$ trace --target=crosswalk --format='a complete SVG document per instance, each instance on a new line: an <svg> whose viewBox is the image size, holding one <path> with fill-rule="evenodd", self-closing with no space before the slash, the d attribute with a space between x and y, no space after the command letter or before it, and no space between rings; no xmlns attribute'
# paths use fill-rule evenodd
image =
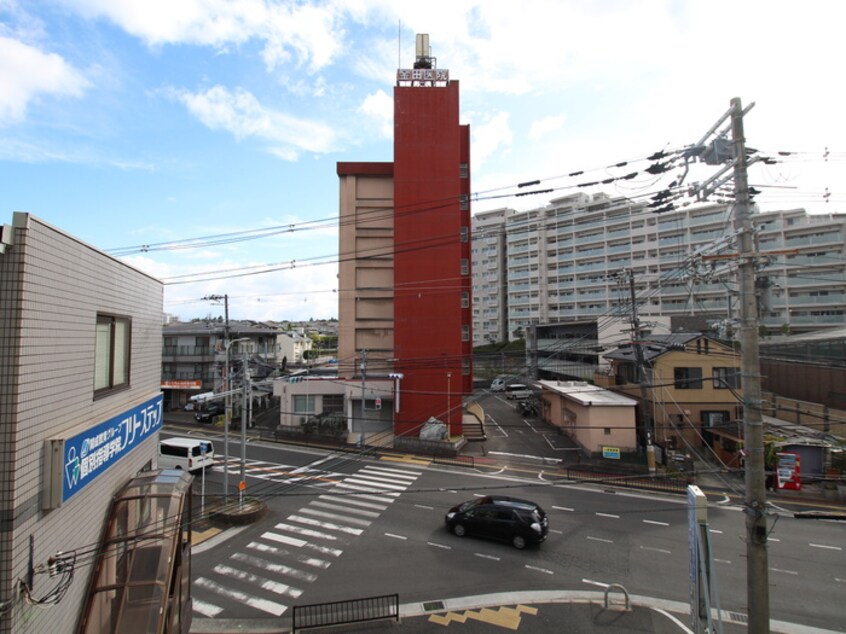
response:
<svg viewBox="0 0 846 634"><path fill-rule="evenodd" d="M194 612L208 618L227 618L227 612L244 619L244 605L254 609L257 616L281 616L355 540L421 475L421 471L393 465L366 465L354 473L338 473L303 467L296 468L253 461L245 466L245 473L252 477L316 487L320 490L309 502L280 521L247 544L244 550L232 553L225 562L215 565L209 573L194 580L192 590ZM215 470L223 470L222 465L215 465Z"/></svg>

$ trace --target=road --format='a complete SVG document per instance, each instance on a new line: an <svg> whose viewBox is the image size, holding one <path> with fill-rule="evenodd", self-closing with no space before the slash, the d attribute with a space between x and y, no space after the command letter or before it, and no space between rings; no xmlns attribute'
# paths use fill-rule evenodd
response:
<svg viewBox="0 0 846 634"><path fill-rule="evenodd" d="M218 619L278 618L286 614L292 605L355 598L399 592L404 603L504 591L599 588L610 583L622 583L631 594L689 601L687 510L683 500L666 496L610 492L553 480L550 470L524 468L495 475L428 464L296 450L284 446L248 445L248 493L268 500L268 517L193 557L194 616ZM771 618L844 632L845 557L843 524L809 521L783 517L773 518L769 553ZM517 552L508 545L452 536L443 527L443 511L459 501L494 492L535 499L550 515L550 537L540 548ZM713 504L708 508L712 555L722 609L745 614L745 520L737 507ZM207 491L220 486L222 466L218 465L207 477Z"/></svg>

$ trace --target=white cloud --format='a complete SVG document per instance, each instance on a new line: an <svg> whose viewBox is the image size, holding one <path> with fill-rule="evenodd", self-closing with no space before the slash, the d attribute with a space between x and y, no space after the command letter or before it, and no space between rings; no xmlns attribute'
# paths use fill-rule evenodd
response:
<svg viewBox="0 0 846 634"><path fill-rule="evenodd" d="M367 96L362 104L359 108L360 112L374 119L379 126L381 135L385 138L389 139L393 139L393 124L394 106L393 99L382 90L381 90Z"/></svg>
<svg viewBox="0 0 846 634"><path fill-rule="evenodd" d="M63 0L64 3L88 18L105 18L152 46L179 44L189 44L214 47L222 51L254 39L265 42L262 57L269 69L293 59L313 71L327 66L339 52L344 33L340 26L340 13L333 3L322 4L283 2L269 2L264 0L105 0Z"/></svg>
<svg viewBox="0 0 846 634"><path fill-rule="evenodd" d="M78 71L57 54L45 52L15 39L0 36L0 116L0 125L22 121L25 117L28 105L42 95L57 95L79 97L89 85L88 80Z"/></svg>
<svg viewBox="0 0 846 634"><path fill-rule="evenodd" d="M557 116L549 116L539 120L532 122L528 137L532 140L539 140L551 133L561 129L566 119L565 115L561 115Z"/></svg>
<svg viewBox="0 0 846 634"><path fill-rule="evenodd" d="M237 89L233 92L223 86L217 85L203 92L194 93L184 90L173 90L172 95L186 106L191 113L210 129L228 131L238 139L254 137L269 143L271 153L288 160L296 160L299 150L320 153L331 151L336 143L336 136L332 129L321 123L291 116L262 106L253 94L243 89Z"/></svg>
<svg viewBox="0 0 846 634"><path fill-rule="evenodd" d="M471 160L474 170L478 168L496 153L506 151L502 149L512 144L512 134L509 123L509 114L505 112L499 112L486 120L484 123L470 125L473 138Z"/></svg>

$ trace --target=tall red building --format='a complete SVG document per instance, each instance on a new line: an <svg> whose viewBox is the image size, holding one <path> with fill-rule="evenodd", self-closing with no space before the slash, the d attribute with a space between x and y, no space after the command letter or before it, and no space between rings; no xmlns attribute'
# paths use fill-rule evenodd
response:
<svg viewBox="0 0 846 634"><path fill-rule="evenodd" d="M402 374L394 411L394 434L416 435L421 425L433 416L449 424L451 437L462 435L462 396L472 392L472 333L469 126L459 124L459 83L449 79L449 71L438 69L428 50L428 36L418 36L415 68L398 70L394 98L394 163L338 163L341 195L340 335L339 356L342 371L358 375L366 355L368 372Z"/></svg>

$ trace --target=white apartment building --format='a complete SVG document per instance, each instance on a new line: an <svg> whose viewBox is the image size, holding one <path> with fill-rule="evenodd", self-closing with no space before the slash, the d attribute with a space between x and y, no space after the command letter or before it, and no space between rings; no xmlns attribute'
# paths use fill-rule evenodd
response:
<svg viewBox="0 0 846 634"><path fill-rule="evenodd" d="M512 209L504 208L475 214L471 220L473 242L471 252L472 256L473 332L474 346L507 341L509 337L506 329L508 322L507 314L506 273L505 222L516 212Z"/></svg>
<svg viewBox="0 0 846 634"><path fill-rule="evenodd" d="M631 311L629 280L620 273L633 271L640 318L696 316L716 321L735 316L738 307L734 263L729 254L736 252L731 205L707 203L657 215L643 203L609 195L580 193L553 200L543 207L504 216L507 331L510 340L531 325L591 319L626 319ZM846 215L809 215L803 209L754 214L761 254L767 257L759 274L761 324L775 330L803 331L846 324L846 246ZM478 270L474 264L474 288L481 291L474 299L474 314L491 318L502 303L497 295L483 293L493 276L484 262ZM496 234L495 219L474 235L482 248L479 236ZM478 331L492 332L495 326L490 322Z"/></svg>

